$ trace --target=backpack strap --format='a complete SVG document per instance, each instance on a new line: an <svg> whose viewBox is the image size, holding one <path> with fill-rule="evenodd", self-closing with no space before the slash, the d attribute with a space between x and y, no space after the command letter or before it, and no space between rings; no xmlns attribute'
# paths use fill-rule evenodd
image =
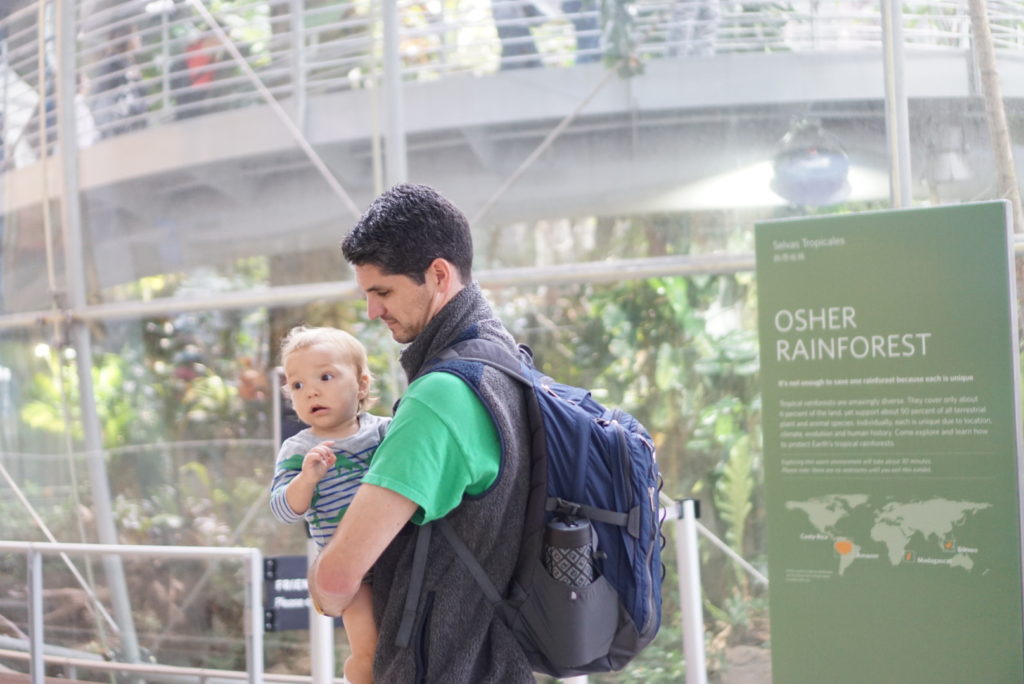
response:
<svg viewBox="0 0 1024 684"><path fill-rule="evenodd" d="M525 345L519 345L519 359L494 341L478 338L459 342L444 350L435 358L436 362L456 360L482 363L502 371L511 377L528 386L532 386L532 380L522 372L520 365L524 362L532 366L532 351Z"/></svg>
<svg viewBox="0 0 1024 684"><path fill-rule="evenodd" d="M491 603L496 605L503 599L477 559L461 539L447 520L441 519L418 527L416 537L409 583L395 644L399 648L407 648L410 642L425 578L428 553L433 527L438 527ZM490 341L475 339L462 342L444 351L424 367L414 380L432 369L436 363L451 360L477 361L495 367L527 385L533 384L516 366L518 360L497 344ZM397 411L400 399L393 405L393 412ZM527 358L532 358L532 353L526 347Z"/></svg>
<svg viewBox="0 0 1024 684"><path fill-rule="evenodd" d="M582 504L578 504L561 498L549 497L546 501L545 510L573 517L582 517L622 527L629 527L630 515Z"/></svg>
<svg viewBox="0 0 1024 684"><path fill-rule="evenodd" d="M439 519L437 523L443 535L448 541L459 558L474 578L488 600L494 605L500 603L503 599L484 569L474 554L462 540L449 522L445 519Z"/></svg>
<svg viewBox="0 0 1024 684"><path fill-rule="evenodd" d="M427 557L432 531L432 524L421 525L417 530L409 585L401 619L395 642L397 647L405 649L409 644L421 594L426 570Z"/></svg>
<svg viewBox="0 0 1024 684"><path fill-rule="evenodd" d="M420 596L422 592L427 562L427 554L434 524L438 527L464 565L492 605L496 605L502 601L502 597L476 557L447 520L443 518L419 527L417 531L409 586L395 643L398 648L407 648L410 642Z"/></svg>

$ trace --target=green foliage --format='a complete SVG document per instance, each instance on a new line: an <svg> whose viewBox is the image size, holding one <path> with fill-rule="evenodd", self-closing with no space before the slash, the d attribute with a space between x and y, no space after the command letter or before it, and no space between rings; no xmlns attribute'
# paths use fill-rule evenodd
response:
<svg viewBox="0 0 1024 684"><path fill-rule="evenodd" d="M21 419L29 426L56 434L63 434L67 428L65 410L70 420L72 438L80 441L82 437L80 414L78 376L73 361L67 361L58 350L48 350L47 371L38 373L34 376L28 399L21 409ZM121 358L112 354L101 354L96 357L92 370L92 378L97 410L102 428L104 446L113 446L129 434L137 416L132 402L134 385L126 381L124 364Z"/></svg>
<svg viewBox="0 0 1024 684"><path fill-rule="evenodd" d="M34 395L39 398L29 400L21 409L21 419L28 426L46 431L56 431L63 432L64 423L60 408L61 404L61 393L58 389L58 384L51 375L39 373L34 377Z"/></svg>
<svg viewBox="0 0 1024 684"><path fill-rule="evenodd" d="M722 469L721 475L715 486L715 503L723 521L727 524L726 539L732 548L742 555L744 548L743 540L746 523L753 507L752 499L754 490L753 463L751 453L749 436L744 435L737 439L729 452L729 457Z"/></svg>
<svg viewBox="0 0 1024 684"><path fill-rule="evenodd" d="M272 36L270 21L270 5L264 0L214 0L208 4L213 14L221 21L230 37L239 47L243 55L252 56L251 65L255 67L269 64L271 59L269 52L269 46Z"/></svg>

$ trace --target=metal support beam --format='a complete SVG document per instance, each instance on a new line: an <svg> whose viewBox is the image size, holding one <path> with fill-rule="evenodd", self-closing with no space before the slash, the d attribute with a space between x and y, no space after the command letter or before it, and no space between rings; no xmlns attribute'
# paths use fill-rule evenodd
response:
<svg viewBox="0 0 1024 684"><path fill-rule="evenodd" d="M75 0L56 0L56 56L57 134L60 153L61 181L61 217L66 275L65 281L67 305L73 310L83 308L87 303L78 172L77 121L75 102L77 89L76 80ZM116 545L118 541L111 505L111 497L102 444L101 431L92 378L92 351L89 328L80 320L71 320L69 338L76 355L75 359L79 384L79 401L97 531L100 543ZM119 629L122 655L129 662L139 662L139 650L121 557L105 555L103 562L111 596L113 611Z"/></svg>
<svg viewBox="0 0 1024 684"><path fill-rule="evenodd" d="M397 0L382 0L381 4L383 37L383 71L382 75L384 96L386 110L385 123L385 183L388 188L408 180L408 164L404 118L398 13Z"/></svg>
<svg viewBox="0 0 1024 684"><path fill-rule="evenodd" d="M304 8L305 0L290 0L289 9L290 31L290 54L293 104L295 124L305 137L308 133L306 70L306 61L304 45L305 39Z"/></svg>
<svg viewBox="0 0 1024 684"><path fill-rule="evenodd" d="M909 118L904 73L904 47L902 21L902 0L882 0L883 50L883 64L885 80L885 101L886 123L890 169L890 197L893 208L907 208L912 206L912 182L909 131Z"/></svg>

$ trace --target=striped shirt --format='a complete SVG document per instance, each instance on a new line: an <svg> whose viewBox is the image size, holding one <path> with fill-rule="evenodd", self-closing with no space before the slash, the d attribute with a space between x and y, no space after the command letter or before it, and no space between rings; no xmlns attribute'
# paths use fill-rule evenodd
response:
<svg viewBox="0 0 1024 684"><path fill-rule="evenodd" d="M363 412L359 416L359 430L349 437L334 441L334 450L338 458L334 466L317 485L308 510L303 514L295 513L286 500L285 491L288 485L301 471L304 456L313 447L325 440L312 434L308 427L286 440L279 451L275 465L275 472L271 487L270 504L271 510L277 519L285 523L293 523L305 518L313 539L321 549L328 543L350 503L368 467L374 452L381 441L390 419Z"/></svg>

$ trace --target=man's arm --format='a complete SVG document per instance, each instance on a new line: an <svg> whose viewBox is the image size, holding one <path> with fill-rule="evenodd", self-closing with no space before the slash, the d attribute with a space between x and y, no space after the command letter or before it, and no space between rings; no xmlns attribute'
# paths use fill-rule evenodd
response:
<svg viewBox="0 0 1024 684"><path fill-rule="evenodd" d="M309 590L314 602L324 614L338 617L353 599L366 573L416 511L419 505L404 496L385 488L363 482L331 540L310 567L308 575Z"/></svg>

